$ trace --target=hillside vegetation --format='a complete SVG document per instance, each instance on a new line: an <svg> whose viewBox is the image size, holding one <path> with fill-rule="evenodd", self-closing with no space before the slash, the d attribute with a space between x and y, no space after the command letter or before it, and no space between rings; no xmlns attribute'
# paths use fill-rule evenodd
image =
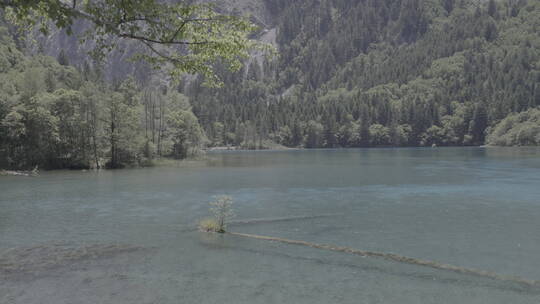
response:
<svg viewBox="0 0 540 304"><path fill-rule="evenodd" d="M494 128L486 140L490 145L507 146L515 146L540 145L540 108L535 108L519 113L511 114L504 119L498 124Z"/></svg>
<svg viewBox="0 0 540 304"><path fill-rule="evenodd" d="M200 85L201 79L188 85L184 92L192 99L194 110L213 145L234 145L257 149L264 138L291 147L341 147L447 145L480 145L486 142L486 132L510 114L521 112L540 105L540 2L535 0L470 1L454 0L342 0L300 1L266 0L267 9L276 15L279 58L258 64L255 60L239 73L221 72L227 84L223 90L207 89Z"/></svg>

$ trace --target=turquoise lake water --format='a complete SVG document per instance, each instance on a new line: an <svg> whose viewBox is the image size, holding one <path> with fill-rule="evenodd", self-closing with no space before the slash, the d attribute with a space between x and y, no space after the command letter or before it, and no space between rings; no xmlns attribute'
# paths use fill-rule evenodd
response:
<svg viewBox="0 0 540 304"><path fill-rule="evenodd" d="M444 148L303 150L209 153L206 160L177 166L94 172L67 171L45 172L38 177L0 177L0 252L40 246L49 255L42 262L38 254L30 264L21 253L3 262L24 264L27 269L18 273L2 271L2 257L0 253L0 303L354 303L540 303L540 288L525 287L518 284L377 259L227 235L208 235L194 230L198 221L208 215L208 203L217 195L225 194L233 197L236 220L304 217L293 220L230 225L231 231L286 238L397 254L540 281L540 149L536 148ZM92 244L119 244L139 246L145 250L94 258L69 259L47 248L57 243L74 250Z"/></svg>

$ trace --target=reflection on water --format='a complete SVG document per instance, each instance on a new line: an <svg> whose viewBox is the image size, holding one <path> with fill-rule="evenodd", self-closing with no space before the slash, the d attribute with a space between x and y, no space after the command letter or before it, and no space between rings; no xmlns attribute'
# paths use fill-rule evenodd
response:
<svg viewBox="0 0 540 304"><path fill-rule="evenodd" d="M514 284L381 260L228 236L201 234L192 230L198 220L207 215L207 203L213 195L228 194L234 198L238 224L231 226L234 231L259 234L398 254L531 279L540 279L540 175L540 150L532 148L439 148L435 149L393 149L233 152L209 154L209 160L191 166L96 172L47 172L36 178L0 177L0 303L341 303L540 303L540 291ZM263 221L244 221L259 218Z"/></svg>

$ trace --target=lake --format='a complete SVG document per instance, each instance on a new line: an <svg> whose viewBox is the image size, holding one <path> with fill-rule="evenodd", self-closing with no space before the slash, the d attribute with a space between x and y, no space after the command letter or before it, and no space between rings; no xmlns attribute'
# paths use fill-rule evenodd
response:
<svg viewBox="0 0 540 304"><path fill-rule="evenodd" d="M226 194L234 199L235 220L262 219L267 221L230 225L230 231L300 240L396 254L540 281L540 148L475 148L436 148L301 150L209 153L206 160L165 167L94 172L66 171L43 172L39 177L18 177L0 176L0 253L0 303L235 303L540 303L540 289L510 282L373 258L229 235L206 234L196 231L197 221L209 215L208 204L216 195Z"/></svg>

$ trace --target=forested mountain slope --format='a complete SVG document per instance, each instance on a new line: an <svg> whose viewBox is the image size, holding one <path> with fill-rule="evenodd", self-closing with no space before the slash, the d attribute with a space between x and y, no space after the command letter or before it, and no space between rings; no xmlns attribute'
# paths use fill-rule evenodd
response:
<svg viewBox="0 0 540 304"><path fill-rule="evenodd" d="M208 89L195 82L187 86L185 93L191 98L194 109L213 145L233 145L255 148L261 146L264 139L271 139L286 146L325 147L448 145L484 145L486 136L495 125L510 114L540 106L540 2L536 0L467 1L459 0L331 0L309 1L264 0L268 10L275 14L279 57L259 65L253 60L244 71L233 74L222 70L227 85L223 90ZM528 139L514 144L530 144L540 142ZM528 132L533 136L540 136L534 132Z"/></svg>
<svg viewBox="0 0 540 304"><path fill-rule="evenodd" d="M25 44L16 33L0 20L0 168L64 168L117 167L145 164L162 155L180 158L195 154L201 147L229 145L247 148L263 148L272 142L291 147L315 148L389 146L464 145L540 145L540 0L491 0L487 1L443 0L223 0L219 9L240 14L253 12L252 21L262 28L252 36L276 46L278 57L266 58L256 51L242 70L233 73L217 65L217 71L226 85L222 88L205 88L201 76L189 76L176 88L161 74L153 74L143 65L125 62L123 52L115 52L103 68L99 68L84 56L88 45L77 45L73 39L58 31L32 45ZM133 51L130 45L125 45L126 54Z"/></svg>

